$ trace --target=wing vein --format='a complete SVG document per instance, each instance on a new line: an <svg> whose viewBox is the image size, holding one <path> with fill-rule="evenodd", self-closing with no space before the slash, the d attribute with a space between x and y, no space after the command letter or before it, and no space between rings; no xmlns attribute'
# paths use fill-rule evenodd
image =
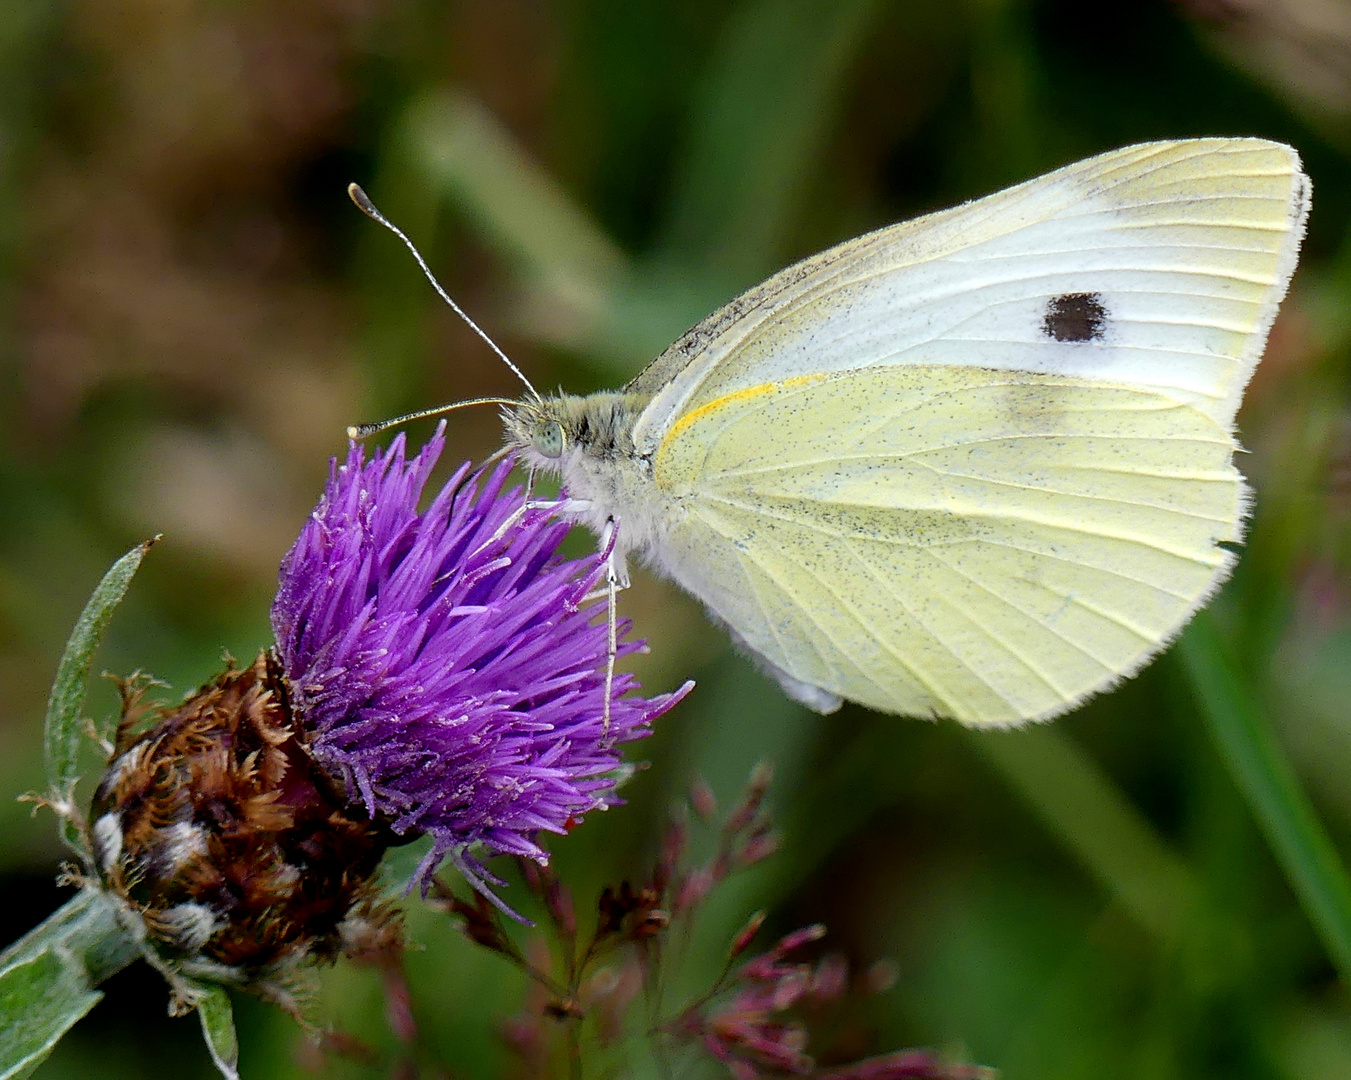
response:
<svg viewBox="0 0 1351 1080"><path fill-rule="evenodd" d="M1041 439L1064 440L1101 439L1113 441L1129 441L1197 443L1203 446L1229 446L1220 440L1205 440L1179 436L1074 434L1068 436L1062 433L1042 432L1027 432L960 441L893 453L871 451L857 454L832 453L827 457L806 459L789 464L769 465L747 468L720 470L716 473L717 479L785 472L806 466L826 465L838 462L871 461L907 461L917 455L1010 442ZM1107 469L1098 470L1096 466L1075 466L1080 468L1098 471L1115 471ZM1163 478L1171 478L1172 474L1156 474ZM1141 472L1139 475L1156 475Z"/></svg>
<svg viewBox="0 0 1351 1080"><path fill-rule="evenodd" d="M790 475L804 469L841 463L906 461L914 455L939 452L952 447L926 447L922 449L895 453L832 454L826 457L798 459L791 463L722 470L717 473L718 479L736 478L780 474ZM1233 483L1233 477L1224 473L1209 474L1170 472L1141 469L1122 468L1100 465L1051 465L1057 471L1100 473L1164 480L1178 480L1203 483ZM1048 433L1009 436L983 441L997 442L1031 438L1058 438L1063 437ZM962 443L954 446L980 445L978 443Z"/></svg>
<svg viewBox="0 0 1351 1080"><path fill-rule="evenodd" d="M1017 482L937 467L921 460L913 459L916 464L938 475L971 480L997 487L1003 487L1069 498L1105 502L1120 506L1135 507L1177 514L1197 520L1224 523L1231 521L1229 516L1219 517L1148 502L1102 495L1066 491L1048 486Z"/></svg>
<svg viewBox="0 0 1351 1080"><path fill-rule="evenodd" d="M941 513L955 518L1022 523L1099 539L1113 540L1151 549L1166 555L1202 566L1212 565L1191 553L1183 552L1138 536L1079 527L1069 523L1026 513L988 512L973 508L955 510L945 507L909 507L908 509ZM797 517L772 512L763 505L753 506L722 493L706 492L705 498L732 506L745 512L777 520L824 535L843 540L848 538L845 534ZM837 508L853 508L875 512L879 507L865 503L813 500ZM913 543L903 545L895 538L879 534L869 534L869 540L914 548L922 547Z"/></svg>
<svg viewBox="0 0 1351 1080"><path fill-rule="evenodd" d="M920 617L888 579L881 575L857 551L847 538L842 538L842 547L864 571L897 602L923 631L976 679L1007 704L1013 705L1004 693L974 667L971 662L944 640L942 636ZM914 670L890 644L878 638L883 647L909 670ZM958 715L954 705L944 694L934 693L954 714ZM850 613L866 629L862 619L850 608ZM817 574L811 575L829 589ZM829 590L839 600L838 594ZM936 689L930 686L931 692Z"/></svg>
<svg viewBox="0 0 1351 1080"><path fill-rule="evenodd" d="M1033 548L1000 540L983 537L951 541L946 546L969 543L999 546L1057 562L1090 570L1127 581L1147 588L1188 604L1193 603L1195 598L1171 590L1149 581L1115 570Z"/></svg>
<svg viewBox="0 0 1351 1080"><path fill-rule="evenodd" d="M746 571L747 560L757 567L784 595L790 595L782 583L763 562L738 547L731 534L709 515L705 513L699 515L705 524L724 539L736 552L748 582L755 594L755 598L765 622L785 658L791 656L765 606L764 600L752 575ZM795 604L795 609L801 611L833 645L837 654L845 658L865 681L870 683L887 697L887 689L857 663L849 651L840 647L840 645L809 609L803 605ZM816 654L824 669L828 671L835 667L824 655L814 641L808 638L808 647ZM905 665L921 684L927 685L917 672ZM855 620L862 624L856 615ZM935 693L941 700L942 695Z"/></svg>
<svg viewBox="0 0 1351 1080"><path fill-rule="evenodd" d="M987 585L958 568L932 549L927 549L926 553L948 569L1006 606L1044 629L1073 650L1078 652L1109 673L1114 673L1112 666L1090 652L1082 645L1074 641L1034 614L1027 611ZM1023 656L1018 650L987 630L989 636L998 641L1014 656L1037 675L1044 683L1065 700L1069 700L1073 697L1040 671L1037 666Z"/></svg>
<svg viewBox="0 0 1351 1080"><path fill-rule="evenodd" d="M809 567L803 566L804 570L827 592L833 597L838 605L867 636L878 643L904 669L937 700L950 710L956 710L953 701L932 681L931 677L923 673L881 637L870 629L863 618L836 590ZM884 697L892 697L887 688L863 668L807 606L794 603L796 610L801 611L833 645L837 654L845 658L864 679L878 689ZM749 558L786 595L792 595L769 566L749 553L738 553L742 557ZM898 595L897 600L920 626L945 648L951 649L919 619ZM844 546L849 551L847 541Z"/></svg>

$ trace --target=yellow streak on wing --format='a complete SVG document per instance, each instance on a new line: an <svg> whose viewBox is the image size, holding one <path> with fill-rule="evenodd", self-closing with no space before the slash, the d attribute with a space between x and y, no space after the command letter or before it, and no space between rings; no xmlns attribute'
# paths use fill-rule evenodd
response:
<svg viewBox="0 0 1351 1080"><path fill-rule="evenodd" d="M765 383L733 392L709 402L683 415L671 426L658 449L658 456L662 455L666 449L683 431L707 417L734 404L739 404L764 395L807 386L829 377L825 375L808 375L790 378L782 381Z"/></svg>

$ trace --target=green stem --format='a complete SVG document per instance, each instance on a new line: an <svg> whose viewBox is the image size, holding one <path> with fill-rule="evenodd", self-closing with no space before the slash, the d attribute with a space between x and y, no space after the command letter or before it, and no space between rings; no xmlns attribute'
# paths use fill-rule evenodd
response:
<svg viewBox="0 0 1351 1080"><path fill-rule="evenodd" d="M96 987L141 955L137 945L119 922L112 901L103 894L86 888L36 928L0 953L0 1080L25 1077L46 1058L64 1033L103 997Z"/></svg>
<svg viewBox="0 0 1351 1080"><path fill-rule="evenodd" d="M1344 983L1351 987L1351 883L1340 857L1317 816L1253 691L1227 652L1211 617L1205 612L1197 618L1182 639L1178 648L1211 732L1229 769Z"/></svg>

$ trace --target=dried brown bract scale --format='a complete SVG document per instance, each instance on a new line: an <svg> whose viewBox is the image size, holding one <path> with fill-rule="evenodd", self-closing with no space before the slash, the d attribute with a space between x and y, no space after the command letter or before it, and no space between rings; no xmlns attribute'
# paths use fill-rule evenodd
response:
<svg viewBox="0 0 1351 1080"><path fill-rule="evenodd" d="M635 890L626 879L617 890L608 885L604 887L598 901L598 918L596 936L597 940L622 933L632 941L646 940L669 926L669 914L661 907L662 899L660 892L650 885Z"/></svg>
<svg viewBox="0 0 1351 1080"><path fill-rule="evenodd" d="M356 923L382 920L371 879L392 836L350 803L341 784L323 772L307 750L307 735L290 708L283 678L275 660L266 652L245 669L232 666L179 705L145 711L135 692L126 693L113 757L94 797L91 819L97 868L104 884L140 916L159 955L189 974L196 972L264 991L303 960L335 957Z"/></svg>

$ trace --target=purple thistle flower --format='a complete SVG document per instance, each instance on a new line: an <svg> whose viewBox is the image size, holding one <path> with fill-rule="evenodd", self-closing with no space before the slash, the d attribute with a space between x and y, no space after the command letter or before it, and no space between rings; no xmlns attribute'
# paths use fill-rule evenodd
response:
<svg viewBox="0 0 1351 1080"><path fill-rule="evenodd" d="M638 685L630 674L615 673L608 736L602 731L607 641L603 603L582 605L603 571L603 555L561 562L556 552L569 527L535 508L512 520L525 499L520 488L504 491L509 462L481 478L462 465L421 514L416 507L444 444L443 425L419 454L406 461L403 435L366 461L363 446L351 444L345 464L334 462L324 495L283 563L271 621L296 712L311 732L313 754L398 835L431 834L434 844L414 878L425 882L448 854L480 890L482 869L465 851L472 845L543 861L538 831L561 832L580 814L612 804L620 758L614 746L650 734L649 724L691 689L649 699L625 696ZM642 641L623 641L621 624L621 656L644 648Z"/></svg>

